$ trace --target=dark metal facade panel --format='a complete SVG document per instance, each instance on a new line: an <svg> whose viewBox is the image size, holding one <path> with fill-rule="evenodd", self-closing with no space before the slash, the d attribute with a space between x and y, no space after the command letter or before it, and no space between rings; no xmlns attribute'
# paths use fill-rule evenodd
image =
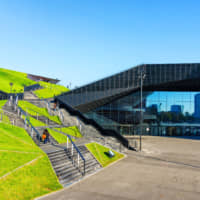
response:
<svg viewBox="0 0 200 200"><path fill-rule="evenodd" d="M84 86L63 94L57 97L58 100L61 99L69 105L78 109L83 112L88 111L104 104L114 100L131 92L139 90L140 86L140 82L139 75L141 70L144 70L146 76L144 80L144 90L151 91L149 90L155 91L156 89L161 90L175 90L176 88L182 90L186 86L198 88L198 84L192 85L196 83L191 84L191 80L200 80L200 63L184 64L146 64L134 67L130 69L120 73L105 78ZM187 85L183 84L187 82ZM189 80L190 84L188 84Z"/></svg>

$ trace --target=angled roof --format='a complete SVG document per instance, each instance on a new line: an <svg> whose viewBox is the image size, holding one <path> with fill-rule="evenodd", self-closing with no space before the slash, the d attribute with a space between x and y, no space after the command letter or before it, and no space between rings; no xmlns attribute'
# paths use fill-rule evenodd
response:
<svg viewBox="0 0 200 200"><path fill-rule="evenodd" d="M43 81L53 83L55 84L59 82L61 80L46 77L37 75L29 74L27 74L28 78L35 81Z"/></svg>
<svg viewBox="0 0 200 200"><path fill-rule="evenodd" d="M143 84L143 89L146 91L200 91L200 63L181 63L177 64L147 64L139 65L127 70L94 82L83 86L61 95L56 99L65 104L67 104L77 109L82 112L88 112L98 107L106 104L114 100L127 95L140 89L141 82L140 75L141 71L144 71L145 75L146 75Z"/></svg>

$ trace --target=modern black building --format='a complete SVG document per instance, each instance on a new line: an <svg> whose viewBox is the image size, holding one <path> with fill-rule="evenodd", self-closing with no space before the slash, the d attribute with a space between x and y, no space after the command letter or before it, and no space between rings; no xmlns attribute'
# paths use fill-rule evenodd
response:
<svg viewBox="0 0 200 200"><path fill-rule="evenodd" d="M145 76L143 81L142 110L143 121L142 126L143 129L142 134L158 135L190 135L200 133L200 120L195 116L194 112L198 115L197 108L200 108L200 101L194 100L200 92L200 63L183 63L181 64L145 64L136 66L123 72L119 73L113 75L83 86L61 95L55 98L61 104L59 105L71 107L81 112L87 118L92 119L105 129L113 130L121 134L139 134L141 107L141 95L140 91L141 87L141 72L144 72ZM184 112L171 112L171 107L174 105L179 105L180 107L184 107Z"/></svg>

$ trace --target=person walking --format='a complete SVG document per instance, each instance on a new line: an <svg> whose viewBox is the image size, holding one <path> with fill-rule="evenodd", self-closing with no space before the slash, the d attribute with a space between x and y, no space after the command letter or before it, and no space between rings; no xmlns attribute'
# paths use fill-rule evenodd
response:
<svg viewBox="0 0 200 200"><path fill-rule="evenodd" d="M46 131L44 129L42 136L42 143L43 141L45 145L46 141Z"/></svg>
<svg viewBox="0 0 200 200"><path fill-rule="evenodd" d="M45 130L46 132L46 143L49 142L50 144L50 135L47 129Z"/></svg>

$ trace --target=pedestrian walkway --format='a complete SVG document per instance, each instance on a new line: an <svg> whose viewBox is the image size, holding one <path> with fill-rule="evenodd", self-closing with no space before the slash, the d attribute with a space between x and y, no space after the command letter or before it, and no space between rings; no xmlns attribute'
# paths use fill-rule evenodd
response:
<svg viewBox="0 0 200 200"><path fill-rule="evenodd" d="M75 200L136 200L145 200L149 199L154 200L161 200L159 199L167 200L171 199L176 200L186 200L190 199L195 200L199 200L200 188L200 174L199 169L195 169L190 167L162 161L148 157L143 157L140 153L129 151L127 157L88 178L69 187L37 199L38 200L64 200L68 199Z"/></svg>

